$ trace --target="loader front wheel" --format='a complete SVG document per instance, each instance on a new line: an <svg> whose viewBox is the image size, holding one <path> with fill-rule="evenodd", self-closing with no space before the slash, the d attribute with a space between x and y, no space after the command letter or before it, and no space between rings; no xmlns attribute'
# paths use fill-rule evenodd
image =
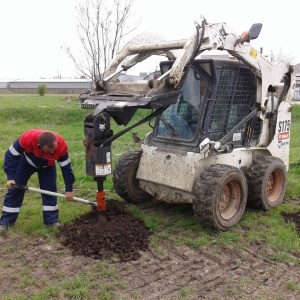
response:
<svg viewBox="0 0 300 300"><path fill-rule="evenodd" d="M239 222L242 217L246 207L248 190L246 178L240 170L231 166L218 164L216 165L212 165L202 173L195 183L195 197L193 200L193 209L195 217L205 226L225 231Z"/></svg>
<svg viewBox="0 0 300 300"><path fill-rule="evenodd" d="M126 201L130 203L140 203L148 201L152 199L151 195L139 187L139 181L136 177L142 151L137 150L135 151L131 151L123 154L119 159L115 166L113 173L113 182L114 188L117 194Z"/></svg>
<svg viewBox="0 0 300 300"><path fill-rule="evenodd" d="M246 175L248 183L249 191L248 198L248 202L249 206L258 209L269 210L279 205L283 202L286 190L287 184L287 175L286 168L282 160L278 158L267 156L257 156L254 160Z"/></svg>

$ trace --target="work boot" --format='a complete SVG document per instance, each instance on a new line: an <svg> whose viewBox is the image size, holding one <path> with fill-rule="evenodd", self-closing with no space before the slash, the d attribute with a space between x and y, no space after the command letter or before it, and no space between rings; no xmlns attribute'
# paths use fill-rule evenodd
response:
<svg viewBox="0 0 300 300"><path fill-rule="evenodd" d="M0 225L0 235L4 235L7 231L7 227L9 226L6 225Z"/></svg>
<svg viewBox="0 0 300 300"><path fill-rule="evenodd" d="M48 226L53 227L59 227L62 225L58 222L54 222L56 223L48 224Z"/></svg>

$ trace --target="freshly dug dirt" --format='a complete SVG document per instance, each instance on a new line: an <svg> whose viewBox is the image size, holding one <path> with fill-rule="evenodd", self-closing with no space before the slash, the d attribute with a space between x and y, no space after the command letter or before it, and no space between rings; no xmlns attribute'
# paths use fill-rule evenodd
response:
<svg viewBox="0 0 300 300"><path fill-rule="evenodd" d="M114 256L121 262L136 260L141 257L141 251L148 251L149 236L153 233L144 225L143 221L133 216L128 209L125 204L116 200L109 200L107 203L107 209L103 214L95 210L78 217L73 221L61 227L57 235L59 240L62 245L72 250L73 255L80 255L97 259L106 259ZM281 214L286 222L294 222L299 236L300 234L300 211L295 213L290 213L282 212ZM107 221L105 222L102 221L104 216ZM101 218L99 221L99 215Z"/></svg>
<svg viewBox="0 0 300 300"><path fill-rule="evenodd" d="M59 229L58 237L62 245L71 249L74 255L81 255L98 259L106 259L116 255L121 262L135 260L141 257L140 251L146 251L148 248L148 238L152 231L144 225L143 221L133 216L124 203L112 199L107 202L107 210L104 212L92 211L75 219L70 223L64 225ZM106 222L101 221L101 219L106 219Z"/></svg>
<svg viewBox="0 0 300 300"><path fill-rule="evenodd" d="M287 223L294 222L295 224L295 226L298 236L300 236L300 211L293 213L291 213L281 212L281 214L284 219Z"/></svg>

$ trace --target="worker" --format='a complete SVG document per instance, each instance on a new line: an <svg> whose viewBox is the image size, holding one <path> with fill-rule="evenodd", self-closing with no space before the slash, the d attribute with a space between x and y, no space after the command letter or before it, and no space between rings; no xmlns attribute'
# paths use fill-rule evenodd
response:
<svg viewBox="0 0 300 300"><path fill-rule="evenodd" d="M73 198L73 184L75 180L68 153L68 146L64 139L58 134L54 132L38 129L30 129L22 134L9 148L5 153L4 164L4 170L7 175L7 184L8 190L4 198L4 202L2 210L2 215L0 221L0 234L5 234L8 227L15 223L19 214L24 197L25 189L14 188L13 184L23 185L26 186L31 175L37 172L39 183L41 189L53 192L57 192L56 183L56 169L55 160L60 165L65 185L65 194L66 200L71 201ZM42 193L43 217L44 224L54 227L59 227L59 213L57 203L57 197Z"/></svg>

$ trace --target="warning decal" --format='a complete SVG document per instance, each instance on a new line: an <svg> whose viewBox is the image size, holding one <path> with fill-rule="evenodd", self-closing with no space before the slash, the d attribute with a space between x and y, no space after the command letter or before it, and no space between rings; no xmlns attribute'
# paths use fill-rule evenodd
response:
<svg viewBox="0 0 300 300"><path fill-rule="evenodd" d="M109 163L107 164L96 164L95 167L95 174L99 176L99 175L101 176L102 174L102 176L111 174L112 172L111 164Z"/></svg>

